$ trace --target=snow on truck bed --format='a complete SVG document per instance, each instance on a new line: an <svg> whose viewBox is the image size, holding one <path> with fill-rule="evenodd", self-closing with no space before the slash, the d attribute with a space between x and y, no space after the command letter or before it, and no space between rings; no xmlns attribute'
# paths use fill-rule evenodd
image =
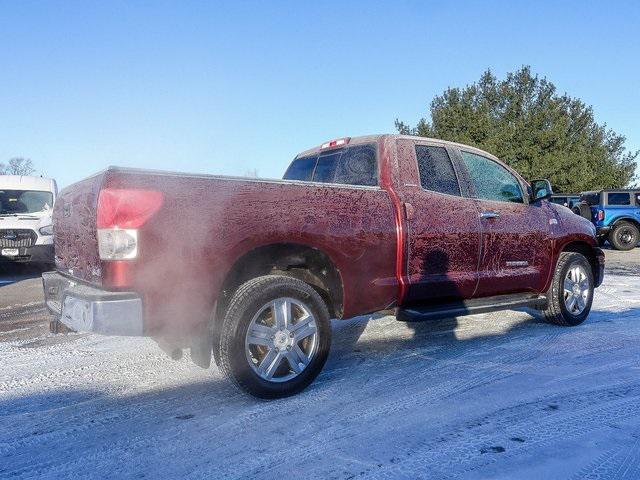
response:
<svg viewBox="0 0 640 480"><path fill-rule="evenodd" d="M217 369L202 370L185 359L171 362L150 340L73 335L64 340L47 335L36 340L0 343L0 478L279 478L293 472L311 478L640 478L640 289L637 276L609 275L597 292L591 317L580 328L551 327L527 312L504 312L409 326L388 317L360 318L334 324L333 350L325 370L306 392L288 399L265 403L239 393L223 381Z"/></svg>

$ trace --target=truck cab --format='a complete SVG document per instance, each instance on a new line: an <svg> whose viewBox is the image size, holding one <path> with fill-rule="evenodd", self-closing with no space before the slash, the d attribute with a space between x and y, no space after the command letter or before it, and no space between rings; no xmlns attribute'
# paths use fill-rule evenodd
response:
<svg viewBox="0 0 640 480"><path fill-rule="evenodd" d="M31 263L43 265L54 265L54 249L52 215L57 192L56 183L54 179L31 176L7 175L0 175L0 263Z"/></svg>
<svg viewBox="0 0 640 480"><path fill-rule="evenodd" d="M580 202L573 207L574 212L591 221L595 225L598 238L601 244L608 240L613 248L619 250L630 250L636 247L640 239L640 189L606 190L583 192L580 197Z"/></svg>

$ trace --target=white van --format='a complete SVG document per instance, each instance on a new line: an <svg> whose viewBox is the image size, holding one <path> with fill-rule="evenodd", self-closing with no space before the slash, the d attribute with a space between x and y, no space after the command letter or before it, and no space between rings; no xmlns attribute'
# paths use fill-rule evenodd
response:
<svg viewBox="0 0 640 480"><path fill-rule="evenodd" d="M11 262L49 264L54 264L53 230L52 219L53 206L57 195L57 188L55 180L41 177L10 175L0 175L0 263Z"/></svg>

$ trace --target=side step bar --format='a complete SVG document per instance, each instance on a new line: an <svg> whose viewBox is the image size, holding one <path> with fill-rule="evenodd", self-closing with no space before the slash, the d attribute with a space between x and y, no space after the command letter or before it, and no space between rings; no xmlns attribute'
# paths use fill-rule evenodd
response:
<svg viewBox="0 0 640 480"><path fill-rule="evenodd" d="M528 307L538 309L547 309L548 301L545 295L525 294L511 294L491 297L464 300L443 304L415 304L408 306L398 308L396 312L396 320L406 322L415 322L433 320L505 310L523 307Z"/></svg>

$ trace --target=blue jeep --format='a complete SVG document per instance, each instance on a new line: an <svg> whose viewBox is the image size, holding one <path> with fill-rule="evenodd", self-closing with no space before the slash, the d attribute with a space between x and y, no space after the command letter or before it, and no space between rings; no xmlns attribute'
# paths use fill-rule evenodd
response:
<svg viewBox="0 0 640 480"><path fill-rule="evenodd" d="M598 239L602 245L607 240L614 249L621 250L630 250L637 246L640 239L640 189L636 190L620 189L622 190L605 190L580 193L580 201L573 208L574 212L592 221L596 227Z"/></svg>

